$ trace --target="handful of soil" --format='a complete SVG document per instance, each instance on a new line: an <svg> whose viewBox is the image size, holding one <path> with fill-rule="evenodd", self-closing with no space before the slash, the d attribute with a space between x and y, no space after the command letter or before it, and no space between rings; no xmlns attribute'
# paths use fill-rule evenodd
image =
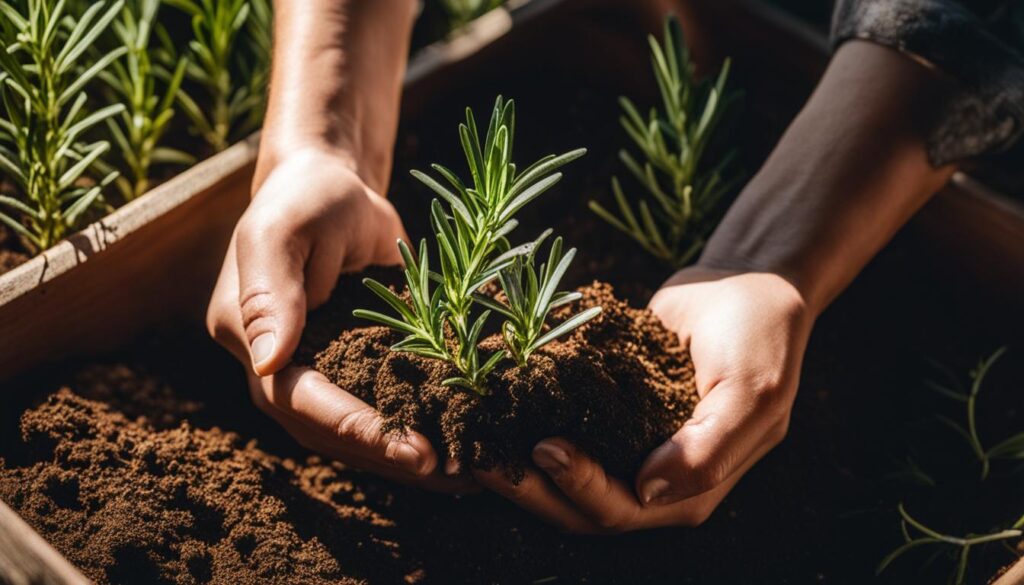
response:
<svg viewBox="0 0 1024 585"><path fill-rule="evenodd" d="M589 307L602 306L602 314L567 336L538 350L524 369L507 360L488 377L489 395L483 396L459 388L444 386L440 383L457 372L451 364L389 349L402 336L385 327L371 326L351 316L352 308L377 306L378 300L358 281L366 274L400 291L401 272L396 269L372 269L363 275L342 277L331 300L311 315L297 359L316 368L335 384L376 407L384 417L386 430L399 433L411 428L422 433L464 469L504 468L515 482L521 479L535 443L552 436L562 436L602 463L610 474L632 478L647 454L674 433L690 415L698 399L690 354L649 310L635 308L616 298L610 285L597 282L579 289L582 300L554 311L548 320L554 325ZM501 348L500 334L492 334L481 343L489 353Z"/></svg>

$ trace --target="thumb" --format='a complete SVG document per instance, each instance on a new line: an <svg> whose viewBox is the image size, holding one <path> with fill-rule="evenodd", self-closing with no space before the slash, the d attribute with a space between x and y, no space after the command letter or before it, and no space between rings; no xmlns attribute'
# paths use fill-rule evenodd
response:
<svg viewBox="0 0 1024 585"><path fill-rule="evenodd" d="M288 363L298 345L305 322L307 302L304 286L304 270L309 248L299 244L295 238L280 234L281 230L263 230L239 229L237 259L239 282L239 307L254 372L260 376L267 376L277 372Z"/></svg>
<svg viewBox="0 0 1024 585"><path fill-rule="evenodd" d="M691 419L685 422L672 438L652 452L642 466L636 478L636 489L643 505L663 505L695 496L713 489L726 482L734 473L742 471L780 442L785 434L787 421L781 410L766 402L777 402L770 399L759 400L737 385L723 383L712 389L698 404Z"/></svg>

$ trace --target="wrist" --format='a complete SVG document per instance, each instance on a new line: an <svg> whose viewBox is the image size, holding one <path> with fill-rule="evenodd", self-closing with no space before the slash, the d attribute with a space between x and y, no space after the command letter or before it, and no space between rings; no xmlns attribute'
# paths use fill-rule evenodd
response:
<svg viewBox="0 0 1024 585"><path fill-rule="evenodd" d="M323 140L294 137L281 137L264 130L261 139L252 186L252 194L255 195L269 175L279 168L290 165L296 161L316 160L330 168L341 168L350 171L366 183L364 176L365 168L352 148L328 142Z"/></svg>

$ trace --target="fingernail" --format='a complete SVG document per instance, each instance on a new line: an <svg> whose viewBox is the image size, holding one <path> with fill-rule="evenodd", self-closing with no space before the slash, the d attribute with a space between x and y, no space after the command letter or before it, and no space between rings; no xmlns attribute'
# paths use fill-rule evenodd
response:
<svg viewBox="0 0 1024 585"><path fill-rule="evenodd" d="M641 498L645 505L666 495L670 487L669 481L661 478L653 478L641 486Z"/></svg>
<svg viewBox="0 0 1024 585"><path fill-rule="evenodd" d="M533 449L533 456L534 462L546 472L553 475L560 473L568 469L570 463L570 459L568 454L565 450L554 445L544 443L540 443Z"/></svg>
<svg viewBox="0 0 1024 585"><path fill-rule="evenodd" d="M394 452L393 460L396 465L405 470L418 475L421 474L421 468L423 464L422 458L419 452L413 447L406 443L399 443Z"/></svg>
<svg viewBox="0 0 1024 585"><path fill-rule="evenodd" d="M460 473L461 467L459 461L453 458L446 461L444 470L446 475L451 476L455 476Z"/></svg>
<svg viewBox="0 0 1024 585"><path fill-rule="evenodd" d="M254 366L257 366L266 360L270 357L274 349L276 341L274 332L266 332L256 337L251 344L251 352Z"/></svg>

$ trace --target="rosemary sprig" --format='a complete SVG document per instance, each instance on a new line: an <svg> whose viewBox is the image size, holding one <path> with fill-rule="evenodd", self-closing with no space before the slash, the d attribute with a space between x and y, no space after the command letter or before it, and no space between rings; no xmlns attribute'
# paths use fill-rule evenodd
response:
<svg viewBox="0 0 1024 585"><path fill-rule="evenodd" d="M130 201L145 193L150 188L150 169L153 164L170 164L189 165L194 163L194 157L186 152L160 145L175 113L173 107L184 76L187 61L183 56L177 60L171 72L150 59L150 40L153 29L159 26L156 20L161 0L137 0L126 5L119 19L114 21L112 27L119 45L128 49L123 60L114 61L109 69L100 74L117 99L128 106L120 115L106 120L110 135L116 148L122 173L114 183L125 201Z"/></svg>
<svg viewBox="0 0 1024 585"><path fill-rule="evenodd" d="M557 291L560 280L571 263L576 252L574 248L562 254L562 238L556 238L551 246L547 262L540 265L539 270L534 267L536 253L541 243L552 231L548 229L534 242L529 254L517 256L512 265L499 273L499 281L507 300L507 305L485 295L477 294L473 296L478 303L503 315L506 319L501 329L508 353L520 367L525 367L531 354L537 349L591 320L601 312L601 307L592 307L566 320L544 333L545 319L552 309L579 300L582 295L577 292Z"/></svg>
<svg viewBox="0 0 1024 585"><path fill-rule="evenodd" d="M966 577L970 552L972 547L987 543L1022 537L1021 527L1024 522L1024 517L1011 528L988 534L971 534L961 537L946 535L928 527L911 516L901 502L898 506L898 511L901 517L901 527L904 543L886 556L877 567L876 574L880 574L894 561L910 550L925 545L937 545L954 547L957 551L957 561L956 570L953 576L953 584L962 585ZM918 532L919 536L912 536L910 528Z"/></svg>
<svg viewBox="0 0 1024 585"><path fill-rule="evenodd" d="M5 114L0 120L0 169L12 179L19 189L17 194L0 194L0 220L19 235L36 252L49 248L75 227L87 211L100 203L102 190L118 176L116 172L107 173L97 181L87 180L87 173L110 147L107 141L84 142L84 135L99 124L124 110L124 105L116 104L87 112L87 85L128 50L123 47L116 48L83 68L78 62L122 9L123 2L93 2L77 19L66 10L65 0L25 0L23 12L0 0L0 32L5 42L0 51L0 94Z"/></svg>
<svg viewBox="0 0 1024 585"><path fill-rule="evenodd" d="M977 400L988 372L1005 353L1007 348L1001 347L988 357L980 361L977 367L970 372L971 384L966 392L957 388L952 388L936 382L930 382L928 387L944 396L965 404L967 428L943 415L938 419L966 441L980 463L982 481L989 476L992 460L1003 459L1024 460L1024 432L1013 435L991 447L986 448L980 438L976 413Z"/></svg>
<svg viewBox="0 0 1024 585"><path fill-rule="evenodd" d="M689 263L702 248L711 226L709 220L723 196L734 187L739 177L728 178L726 173L735 155L732 151L710 169L701 163L705 150L721 119L729 101L724 94L730 68L728 58L714 81L696 82L678 20L671 16L665 20L662 46L652 35L648 37L655 77L662 101L661 110L652 108L645 120L632 101L625 97L618 99L624 113L619 122L644 157L642 165L627 149L620 150L619 157L628 170L646 191L646 196L633 203L628 200L617 177L612 178L612 188L618 211L618 216L596 201L589 202L590 209L610 224L628 235L651 254L674 267L681 267Z"/></svg>
<svg viewBox="0 0 1024 585"><path fill-rule="evenodd" d="M575 252L561 256L561 242L557 244L555 265L550 269L542 268L544 284L532 298L534 305L529 307L518 297L514 307L482 300L479 289L501 275L507 284L523 273L533 273L533 251L540 240L512 247L507 238L519 223L513 215L562 179L557 169L586 153L584 148L544 157L520 173L511 159L515 113L513 101L497 97L485 138L481 144L472 110L466 109L466 122L459 127L460 138L472 179L468 186L454 172L438 164L431 166L450 186L416 170L412 174L441 197L431 204L431 221L440 260L440 272L427 272L425 241L420 247L420 266L416 275L408 272L412 260L406 247L400 244L407 267L406 277L414 304L408 306L383 287L369 281L367 285L399 312L397 319L359 309L355 314L382 323L410 336L391 349L452 362L462 375L445 380L445 384L462 386L486 395L485 378L508 352L523 366L530 352L584 322L571 319L543 337L538 333L551 306L565 296L555 297L554 290ZM503 330L523 331L528 335L481 361L476 347L492 309L517 321L503 326ZM443 322L452 330L454 352L439 343L440 330L432 325ZM516 316L517 311L535 314L527 324ZM482 304L485 310L474 317L473 308ZM433 294L428 292L430 280L438 285ZM592 310L585 313L591 317L597 313Z"/></svg>
<svg viewBox="0 0 1024 585"><path fill-rule="evenodd" d="M179 91L177 95L179 104L198 134L217 152L226 149L233 133L249 130L238 128L238 123L254 115L253 109L261 109L264 100L262 88L257 93L251 85L239 82L237 73L233 71L233 60L243 53L242 64L250 60L263 62L248 70L249 83L266 83L266 75L258 72L267 62L266 55L252 55L242 49L239 38L250 20L269 19L269 4L264 0L166 0L167 3L183 11L191 17L193 37L189 44L189 62L186 68L186 77L201 87L206 94L203 105L186 91ZM259 22L265 33L270 30L267 22ZM270 46L262 41L251 46ZM173 54L173 47L165 47L169 54ZM253 8L254 3L259 5L258 9Z"/></svg>

